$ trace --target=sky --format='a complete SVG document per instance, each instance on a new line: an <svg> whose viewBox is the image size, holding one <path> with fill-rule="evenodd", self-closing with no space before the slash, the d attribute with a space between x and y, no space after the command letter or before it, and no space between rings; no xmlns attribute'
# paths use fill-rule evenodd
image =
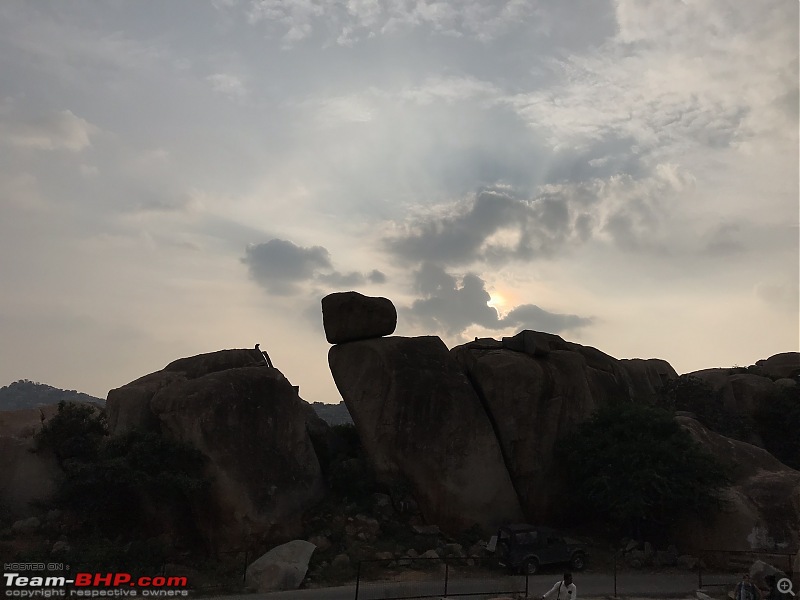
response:
<svg viewBox="0 0 800 600"><path fill-rule="evenodd" d="M621 358L663 358L679 372L751 364L774 353L798 350L798 5L797 0L296 0L46 1L8 0L0 9L0 386L24 378L101 396L184 355L260 345L308 401L339 402L328 366L319 299L331 292L352 290L392 299L398 311L397 335L440 335L449 348L479 336L501 337L525 329L547 331Z"/></svg>

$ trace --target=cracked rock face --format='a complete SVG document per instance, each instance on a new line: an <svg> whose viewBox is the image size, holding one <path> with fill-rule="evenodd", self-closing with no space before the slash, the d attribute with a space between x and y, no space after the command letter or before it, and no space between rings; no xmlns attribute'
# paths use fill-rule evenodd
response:
<svg viewBox="0 0 800 600"><path fill-rule="evenodd" d="M501 344L480 340L456 347L451 351L481 398L498 437L508 469L528 521L537 523L550 522L559 516L562 496L567 493L554 466L553 456L558 440L569 435L599 407L614 400L647 401L662 383L678 376L669 364L661 360L618 360L593 348L567 342L558 336L525 330L512 338L504 338Z"/></svg>
<svg viewBox="0 0 800 600"><path fill-rule="evenodd" d="M426 520L450 531L459 531L476 524L489 531L504 522L521 520L522 513L493 428L474 389L439 337L427 336L418 338L393 337L356 341L334 346L329 350L329 364L336 384L352 416L377 475L385 483L409 486Z"/></svg>

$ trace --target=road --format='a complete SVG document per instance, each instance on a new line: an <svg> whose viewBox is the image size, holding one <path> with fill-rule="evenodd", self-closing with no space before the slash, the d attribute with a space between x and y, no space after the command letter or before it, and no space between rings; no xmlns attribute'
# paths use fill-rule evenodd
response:
<svg viewBox="0 0 800 600"><path fill-rule="evenodd" d="M678 597L693 597L698 587L697 573L625 573L618 576L617 594L621 596ZM410 598L421 595L444 595L444 581L440 579L433 581L379 582L360 583L358 600L374 600L403 597ZM297 590L293 591L235 596L226 596L226 600L355 600L355 585L341 587ZM525 591L524 577L507 576L488 579L463 579L451 580L448 585L448 595L489 593L500 596L502 592ZM584 573L576 575L575 580L579 598L612 596L614 592L614 577L607 574ZM529 578L529 596L538 597L549 589L559 578L558 574L535 575ZM733 582L731 575L703 575L704 582ZM462 596L468 599L480 596Z"/></svg>

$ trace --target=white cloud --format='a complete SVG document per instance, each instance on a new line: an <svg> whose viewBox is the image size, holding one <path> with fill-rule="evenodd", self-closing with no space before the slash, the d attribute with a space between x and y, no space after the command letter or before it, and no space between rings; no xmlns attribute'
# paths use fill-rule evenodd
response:
<svg viewBox="0 0 800 600"><path fill-rule="evenodd" d="M5 123L0 126L0 131L4 133L7 142L16 147L50 151L55 150L67 150L73 152L78 152L91 146L91 136L99 132L99 128L82 118L77 116L71 110L65 110L60 112L43 115L36 118L16 123Z"/></svg>
<svg viewBox="0 0 800 600"><path fill-rule="evenodd" d="M264 22L289 45L303 40L318 32L333 33L332 39L341 45L348 46L361 39L423 27L428 27L439 33L451 36L466 36L483 41L493 40L533 17L541 18L542 12L524 0L507 0L489 3L481 0L466 0L457 4L441 0L349 0L345 3L334 0L251 0L246 19L252 24Z"/></svg>
<svg viewBox="0 0 800 600"><path fill-rule="evenodd" d="M214 91L230 97L234 99L240 99L246 96L247 92L246 88L242 79L235 75L228 73L216 73L208 76L206 79L211 85Z"/></svg>
<svg viewBox="0 0 800 600"><path fill-rule="evenodd" d="M621 0L616 3L618 35L595 52L549 62L553 73L561 77L561 83L551 88L518 94L508 101L531 127L546 134L554 148L572 148L594 143L608 135L634 140L637 152L652 152L660 155L696 146L712 147L741 144L753 137L770 133L786 138L789 121L781 104L797 85L796 9L787 10L790 4L779 0L756 3L732 3L721 0L683 3L679 8L672 4Z"/></svg>

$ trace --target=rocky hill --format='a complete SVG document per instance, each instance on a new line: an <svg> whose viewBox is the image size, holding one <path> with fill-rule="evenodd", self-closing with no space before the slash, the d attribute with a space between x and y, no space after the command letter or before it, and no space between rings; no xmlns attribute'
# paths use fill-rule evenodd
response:
<svg viewBox="0 0 800 600"><path fill-rule="evenodd" d="M14 410L36 408L57 404L61 401L90 403L100 406L105 405L105 400L91 396L87 394L73 390L65 390L28 380L20 380L0 389L0 411L10 411Z"/></svg>
<svg viewBox="0 0 800 600"><path fill-rule="evenodd" d="M317 415L329 425L352 425L353 421L345 403L340 401L338 404L328 404L320 402L314 402L311 404Z"/></svg>

